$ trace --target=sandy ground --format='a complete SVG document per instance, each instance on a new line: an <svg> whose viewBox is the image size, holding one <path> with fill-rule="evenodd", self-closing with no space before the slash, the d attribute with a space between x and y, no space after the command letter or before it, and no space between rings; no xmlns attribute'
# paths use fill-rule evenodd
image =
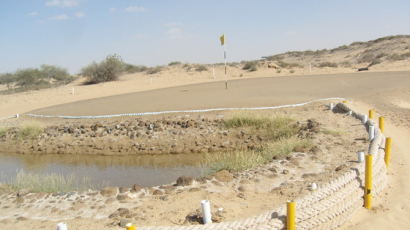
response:
<svg viewBox="0 0 410 230"><path fill-rule="evenodd" d="M139 94L121 96L123 100L131 97L129 101L142 100L134 107L129 108L145 111L166 109L172 105L180 108L184 107L188 109L209 106L249 106L282 104L294 102L300 102L315 98L334 96L343 96L353 99L353 106L364 112L371 107L376 108L379 113L386 116L387 122L387 134L393 137L393 157L391 166L389 170L389 186L382 197L375 198L375 208L371 211L362 209L341 229L406 229L410 224L410 211L409 164L410 158L406 150L410 147L408 140L410 136L410 112L407 106L410 102L409 92L410 86L409 72L372 73L370 72L328 76L324 75L307 77L267 78L232 82L231 87L228 91L222 90L223 84L219 83L213 83L146 92ZM127 89L121 88L120 84L126 85L131 82L123 83L119 82L93 86L93 89L87 87L87 92L81 92L80 87L77 98L68 98L70 92L52 93L55 89L12 96L0 96L1 115L7 115L62 103L97 97L137 91L131 87ZM68 113L77 109L93 108L86 112L101 112L101 107L112 111L124 111L123 106L109 103L118 103L119 99L114 97L91 101L87 101L65 106L60 106L39 111L46 113L63 112ZM177 81L167 84L162 84L163 87L177 85ZM144 89L153 89L155 82L150 86ZM76 223L69 221L75 229ZM101 106L97 107L89 107L93 104ZM111 88L110 92L103 91ZM238 83L242 87L236 87Z"/></svg>

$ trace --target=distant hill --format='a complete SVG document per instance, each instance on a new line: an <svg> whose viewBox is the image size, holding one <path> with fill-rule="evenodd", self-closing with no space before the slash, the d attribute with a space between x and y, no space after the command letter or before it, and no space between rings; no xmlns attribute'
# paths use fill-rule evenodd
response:
<svg viewBox="0 0 410 230"><path fill-rule="evenodd" d="M277 66L280 68L300 68L310 64L315 67L343 67L347 68L351 67L355 68L362 67L368 67L379 64L389 62L393 62L405 60L410 60L410 35L398 35L394 36L388 36L365 42L354 42L349 45L345 45L332 49L297 51L292 51L280 54L270 56L262 57L263 60L257 62L266 62L271 63L272 66Z"/></svg>

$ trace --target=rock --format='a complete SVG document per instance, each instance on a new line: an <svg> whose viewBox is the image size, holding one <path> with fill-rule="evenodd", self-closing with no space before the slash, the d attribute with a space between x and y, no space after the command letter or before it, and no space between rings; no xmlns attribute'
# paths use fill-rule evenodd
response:
<svg viewBox="0 0 410 230"><path fill-rule="evenodd" d="M134 184L132 187L131 191L134 192L138 192L142 190L143 188L143 187L137 184Z"/></svg>
<svg viewBox="0 0 410 230"><path fill-rule="evenodd" d="M214 174L214 176L218 181L225 182L229 182L233 180L234 178L233 176L229 171L225 170L221 170Z"/></svg>
<svg viewBox="0 0 410 230"><path fill-rule="evenodd" d="M152 194L155 195L164 195L164 192L160 190L154 190Z"/></svg>
<svg viewBox="0 0 410 230"><path fill-rule="evenodd" d="M188 190L190 191L188 192L194 192L201 191L201 189L199 188L192 188Z"/></svg>
<svg viewBox="0 0 410 230"><path fill-rule="evenodd" d="M119 190L120 193L125 193L130 191L130 188L124 187L120 187Z"/></svg>
<svg viewBox="0 0 410 230"><path fill-rule="evenodd" d="M128 223L131 223L131 220L127 219L121 219L119 223L119 226L123 228L125 228Z"/></svg>
<svg viewBox="0 0 410 230"><path fill-rule="evenodd" d="M125 201L132 200L132 198L127 194L120 194L117 196L117 200L120 201Z"/></svg>
<svg viewBox="0 0 410 230"><path fill-rule="evenodd" d="M193 178L192 177L182 176L178 178L176 182L176 185L179 186L185 186L192 185L193 181Z"/></svg>
<svg viewBox="0 0 410 230"><path fill-rule="evenodd" d="M246 187L247 186L242 185L238 187L238 191L243 192L244 192L248 190Z"/></svg>
<svg viewBox="0 0 410 230"><path fill-rule="evenodd" d="M19 221L24 221L28 219L25 217L19 216L21 217L17 217L16 220Z"/></svg>
<svg viewBox="0 0 410 230"><path fill-rule="evenodd" d="M30 193L30 190L26 189L22 189L17 192L17 197L22 197Z"/></svg>
<svg viewBox="0 0 410 230"><path fill-rule="evenodd" d="M285 169L282 171L282 174L286 174L284 175L289 174L289 170Z"/></svg>
<svg viewBox="0 0 410 230"><path fill-rule="evenodd" d="M336 172L340 171L345 168L347 167L345 166L347 165L344 164L340 165L337 167L335 169Z"/></svg>
<svg viewBox="0 0 410 230"><path fill-rule="evenodd" d="M102 189L101 189L100 193L102 194L100 195L107 197L116 196L118 193L118 187L106 187Z"/></svg>
<svg viewBox="0 0 410 230"><path fill-rule="evenodd" d="M115 200L114 198L110 198L106 200L105 203L106 204L111 204L116 201Z"/></svg>

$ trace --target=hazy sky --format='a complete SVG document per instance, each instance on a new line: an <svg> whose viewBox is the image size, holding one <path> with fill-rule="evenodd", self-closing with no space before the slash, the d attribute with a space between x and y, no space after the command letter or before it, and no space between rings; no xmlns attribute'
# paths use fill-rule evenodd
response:
<svg viewBox="0 0 410 230"><path fill-rule="evenodd" d="M0 0L0 73L27 67L36 67L42 64L53 64L68 68L73 74L94 60L99 61L108 54L117 53L126 61L133 64L153 65L166 64L172 61L211 63L223 61L218 38L222 33L226 33L226 39L229 61L236 61L254 59L290 50L297 50L331 48L356 41L368 40L388 35L410 34L410 0L284 0L280 1L268 0L110 0Z"/></svg>

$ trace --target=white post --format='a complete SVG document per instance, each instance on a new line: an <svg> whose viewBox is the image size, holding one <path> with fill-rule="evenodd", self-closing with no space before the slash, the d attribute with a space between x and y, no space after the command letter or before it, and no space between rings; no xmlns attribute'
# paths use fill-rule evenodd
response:
<svg viewBox="0 0 410 230"><path fill-rule="evenodd" d="M213 79L215 79L215 69L214 64L212 67Z"/></svg>
<svg viewBox="0 0 410 230"><path fill-rule="evenodd" d="M202 210L203 216L203 220L204 224L212 223L211 209L210 205L210 201L206 200L202 200L201 203Z"/></svg>
<svg viewBox="0 0 410 230"><path fill-rule="evenodd" d="M317 190L317 184L316 183L312 183L310 186L310 190L313 191Z"/></svg>
<svg viewBox="0 0 410 230"><path fill-rule="evenodd" d="M367 115L364 115L362 121L363 124L367 124L365 123L369 120L368 119Z"/></svg>
<svg viewBox="0 0 410 230"><path fill-rule="evenodd" d="M75 94L75 90L73 86L72 91L72 95L74 95Z"/></svg>
<svg viewBox="0 0 410 230"><path fill-rule="evenodd" d="M57 230L68 230L67 225L64 223L58 223L57 226Z"/></svg>
<svg viewBox="0 0 410 230"><path fill-rule="evenodd" d="M353 111L352 113L351 109L348 113L349 116L352 116Z"/></svg>
<svg viewBox="0 0 410 230"><path fill-rule="evenodd" d="M334 104L332 103L330 103L329 106L330 111L333 111L334 107Z"/></svg>
<svg viewBox="0 0 410 230"><path fill-rule="evenodd" d="M374 139L375 133L375 129L374 125L370 125L369 128L369 141L372 141Z"/></svg>
<svg viewBox="0 0 410 230"><path fill-rule="evenodd" d="M312 68L311 63L309 63L309 71L311 74Z"/></svg>
<svg viewBox="0 0 410 230"><path fill-rule="evenodd" d="M358 159L358 163L360 163L364 162L365 156L364 152L357 152Z"/></svg>
<svg viewBox="0 0 410 230"><path fill-rule="evenodd" d="M14 116L18 119L19 118L19 114L17 114Z"/></svg>

